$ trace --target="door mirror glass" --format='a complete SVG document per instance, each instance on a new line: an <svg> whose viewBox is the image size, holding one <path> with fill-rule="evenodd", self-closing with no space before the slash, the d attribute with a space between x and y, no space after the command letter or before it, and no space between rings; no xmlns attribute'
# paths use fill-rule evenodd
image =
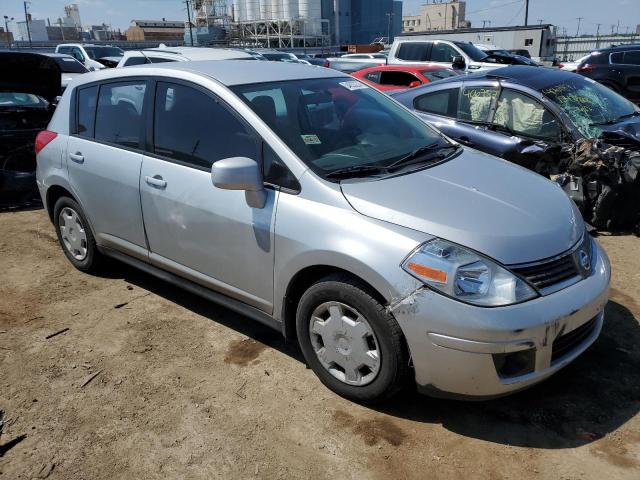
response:
<svg viewBox="0 0 640 480"><path fill-rule="evenodd" d="M263 208L266 203L266 192L264 187L261 169L257 162L246 157L233 157L216 161L212 166L211 174L213 185L218 188L229 190L245 190L247 203L254 208Z"/></svg>
<svg viewBox="0 0 640 480"><path fill-rule="evenodd" d="M453 57L452 66L457 69L464 69L466 65L464 58L462 56L458 55L458 56Z"/></svg>

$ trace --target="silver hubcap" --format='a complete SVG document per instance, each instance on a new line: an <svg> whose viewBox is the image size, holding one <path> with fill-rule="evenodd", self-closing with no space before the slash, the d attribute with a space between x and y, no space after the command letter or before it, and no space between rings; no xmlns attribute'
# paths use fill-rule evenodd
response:
<svg viewBox="0 0 640 480"><path fill-rule="evenodd" d="M377 340L371 327L365 318L350 306L337 302L326 302L315 308L310 321L310 337L313 348L317 357L325 369L342 382L350 385L363 386L373 381L378 373L380 365L380 351Z"/></svg>
<svg viewBox="0 0 640 480"><path fill-rule="evenodd" d="M85 230L77 213L69 207L65 207L60 213L59 218L59 226L62 240L67 251L77 260L81 261L85 259L87 254L87 239Z"/></svg>

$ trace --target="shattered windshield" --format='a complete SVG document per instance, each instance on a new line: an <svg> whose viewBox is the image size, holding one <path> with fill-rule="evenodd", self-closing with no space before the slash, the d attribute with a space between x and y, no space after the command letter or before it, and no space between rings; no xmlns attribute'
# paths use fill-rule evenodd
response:
<svg viewBox="0 0 640 480"><path fill-rule="evenodd" d="M575 77L552 86L539 90L546 96L560 107L571 119L580 132L587 138L597 138L602 132L600 125L613 122L622 117L630 115L636 111L636 107L630 102L610 89L595 82L576 75Z"/></svg>

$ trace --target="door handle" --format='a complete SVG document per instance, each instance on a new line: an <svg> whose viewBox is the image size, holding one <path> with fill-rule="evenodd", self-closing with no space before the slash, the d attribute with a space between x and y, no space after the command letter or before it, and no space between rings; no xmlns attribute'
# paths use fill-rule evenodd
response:
<svg viewBox="0 0 640 480"><path fill-rule="evenodd" d="M69 158L73 161L77 163L83 163L84 161L84 156L79 152L75 152L77 153L71 153L69 154Z"/></svg>
<svg viewBox="0 0 640 480"><path fill-rule="evenodd" d="M163 189L166 187L167 183L160 175L156 175L152 177L150 176L145 176L145 180L149 185Z"/></svg>

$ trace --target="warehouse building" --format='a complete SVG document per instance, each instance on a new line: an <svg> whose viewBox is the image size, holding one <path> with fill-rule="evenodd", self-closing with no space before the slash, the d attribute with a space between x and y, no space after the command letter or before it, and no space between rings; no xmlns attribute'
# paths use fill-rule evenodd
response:
<svg viewBox="0 0 640 480"><path fill-rule="evenodd" d="M434 30L454 30L460 28L469 28L472 24L465 19L466 11L466 1L450 1L446 3L435 3L422 5L419 13L415 15L406 15L402 17L402 32L420 32Z"/></svg>
<svg viewBox="0 0 640 480"><path fill-rule="evenodd" d="M179 41L183 40L185 27L183 21L167 21L163 19L161 20L132 20L131 25L126 32L126 37L128 41Z"/></svg>

